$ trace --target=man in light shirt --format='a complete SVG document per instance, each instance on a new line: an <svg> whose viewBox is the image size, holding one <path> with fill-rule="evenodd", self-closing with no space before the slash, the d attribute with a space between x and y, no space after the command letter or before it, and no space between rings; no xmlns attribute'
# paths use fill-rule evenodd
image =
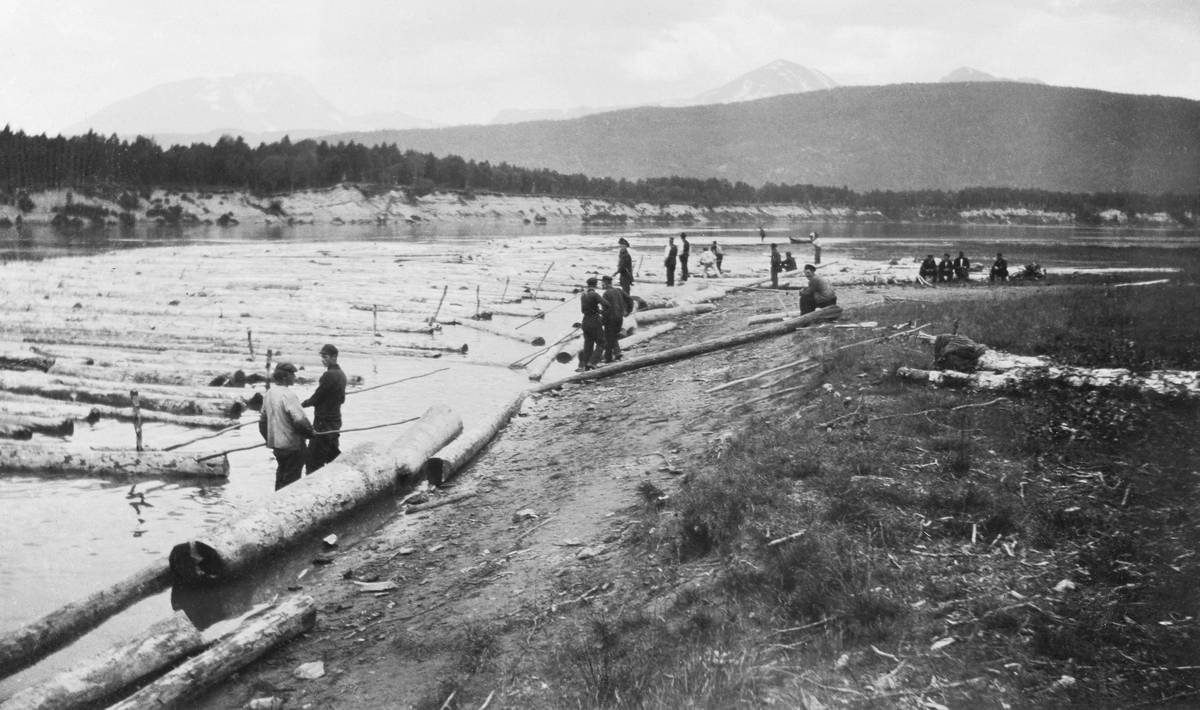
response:
<svg viewBox="0 0 1200 710"><path fill-rule="evenodd" d="M274 454L277 462L275 491L280 489L300 479L307 456L306 439L314 437L315 432L302 407L298 397L291 387L295 382L296 368L292 363L282 362L277 365L272 375L272 385L265 394L259 422L259 431Z"/></svg>
<svg viewBox="0 0 1200 710"><path fill-rule="evenodd" d="M802 315L836 304L837 300L835 292L833 288L825 278L816 275L816 267L807 263L804 267L804 274L808 280L808 285L801 289L800 302L800 310Z"/></svg>

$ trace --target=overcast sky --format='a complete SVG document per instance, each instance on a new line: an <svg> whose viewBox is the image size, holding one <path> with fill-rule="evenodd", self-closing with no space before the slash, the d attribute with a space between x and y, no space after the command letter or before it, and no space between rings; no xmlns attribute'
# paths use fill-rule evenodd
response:
<svg viewBox="0 0 1200 710"><path fill-rule="evenodd" d="M445 124L486 123L501 109L628 105L692 96L779 58L822 71L843 86L935 81L962 65L1003 77L1032 77L1056 85L1200 99L1200 0L285 0L203 0L0 0L0 122L34 133L56 132L113 102L176 79L250 72L283 72L305 77L327 98L346 112L401 111Z"/></svg>

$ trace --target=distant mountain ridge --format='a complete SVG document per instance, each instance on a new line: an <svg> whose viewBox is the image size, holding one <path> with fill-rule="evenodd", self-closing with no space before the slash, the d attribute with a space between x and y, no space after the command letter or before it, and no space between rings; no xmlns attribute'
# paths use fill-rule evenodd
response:
<svg viewBox="0 0 1200 710"><path fill-rule="evenodd" d="M1200 102L1172 97L1144 96L1009 82L968 82L836 88L735 103L675 108L633 108L572 119L493 126L458 126L438 129L341 134L328 139L394 143L404 149L602 177L633 179L664 176L719 177L760 185L766 182L848 186L857 190L958 189L989 186L1071 191L1195 192L1200 179Z"/></svg>
<svg viewBox="0 0 1200 710"><path fill-rule="evenodd" d="M721 86L686 99L667 100L643 105L674 107L729 103L752 100L792 93L797 93L838 87L837 83L822 73L787 60L778 60L747 73ZM635 107L631 106L609 106L605 107L577 107L570 109L504 109L493 118L489 125L495 125L542 120L562 120Z"/></svg>
<svg viewBox="0 0 1200 710"><path fill-rule="evenodd" d="M1033 78L1023 77L1025 78L1009 79L995 76L979 70L964 66L954 70L949 74L941 78L940 82L944 83L965 82L993 82L1012 81L1022 83L1028 83L1044 85L1043 81Z"/></svg>
<svg viewBox="0 0 1200 710"><path fill-rule="evenodd" d="M319 94L305 78L284 74L259 74L247 73L217 78L199 77L163 84L109 105L86 119L66 129L66 134L78 134L91 130L104 135L115 133L121 136L149 135L169 140L191 138L187 142L205 142L204 137L231 134L254 138L289 134L293 139L346 131L436 127L435 123L400 113L380 113L357 117L340 110Z"/></svg>

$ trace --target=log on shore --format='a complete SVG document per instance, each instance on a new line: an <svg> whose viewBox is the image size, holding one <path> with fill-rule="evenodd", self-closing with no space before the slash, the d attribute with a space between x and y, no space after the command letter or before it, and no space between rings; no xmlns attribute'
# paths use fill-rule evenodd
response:
<svg viewBox="0 0 1200 710"><path fill-rule="evenodd" d="M107 619L143 599L167 588L170 582L170 567L165 559L148 566L116 584L46 614L0 637L0 677L4 677L30 666L100 625Z"/></svg>
<svg viewBox="0 0 1200 710"><path fill-rule="evenodd" d="M74 432L74 417L11 416L6 414L0 408L0 432L10 428L25 430L31 433L38 433L53 436L71 436ZM8 438L29 438L28 436Z"/></svg>
<svg viewBox="0 0 1200 710"><path fill-rule="evenodd" d="M540 392L558 388L564 383L594 380L650 366L687 358L792 332L803 326L840 317L842 309L835 305L777 324L707 341L634 358L628 358L604 367L573 375L551 383L546 383L534 388L532 392Z"/></svg>
<svg viewBox="0 0 1200 710"><path fill-rule="evenodd" d="M163 451L97 450L82 445L68 444L53 446L25 443L0 443L0 472L38 472L53 475L85 475L112 478L147 477L186 478L227 478L229 473L229 460L225 456L198 462L193 455Z"/></svg>
<svg viewBox="0 0 1200 710"><path fill-rule="evenodd" d="M529 373L528 378L532 381L540 381L551 365L556 361L557 357L566 347L575 341L560 340L546 349L546 351L534 358L527 366Z"/></svg>
<svg viewBox="0 0 1200 710"><path fill-rule="evenodd" d="M521 392L485 420L477 424L437 452L424 464L424 472L430 485L439 486L448 481L497 435L520 409L527 396L526 392Z"/></svg>
<svg viewBox="0 0 1200 710"><path fill-rule="evenodd" d="M310 596L298 595L286 599L277 606L258 617L254 617L232 634L219 641L203 653L189 660L128 698L109 707L109 710L160 710L167 707L178 707L180 703L212 687L260 657L272 648L313 628L316 622L316 603Z"/></svg>
<svg viewBox="0 0 1200 710"><path fill-rule="evenodd" d="M183 611L179 611L170 617L154 624L142 632L113 646L40 684L17 693L0 705L0 710L65 710L110 697L176 662L201 650L207 643Z"/></svg>
<svg viewBox="0 0 1200 710"><path fill-rule="evenodd" d="M0 353L0 369L17 371L32 370L47 372L55 363L55 359L41 355L28 350L1 348Z"/></svg>
<svg viewBox="0 0 1200 710"><path fill-rule="evenodd" d="M59 382L55 377L27 372L2 372L0 376L0 389L16 394L30 395L62 401L79 402L116 407L132 407L129 390L121 389L114 383L67 378ZM213 396L198 397L186 395L197 393L184 389L179 396L164 394L157 391L143 392L139 386L141 407L146 410L193 416L212 416L235 418L245 411L247 405L241 400L220 394L220 390L213 388Z"/></svg>
<svg viewBox="0 0 1200 710"><path fill-rule="evenodd" d="M507 338L530 345L540 346L545 344L545 338L526 333L487 321L477 321L467 318L457 320L458 325L479 331Z"/></svg>
<svg viewBox="0 0 1200 710"><path fill-rule="evenodd" d="M1200 372L1164 370L1139 375L1122 368L1083 368L1058 366L1053 367L1019 368L998 372L963 373L952 371L934 371L903 367L897 370L898 376L914 381L936 385L994 390L1023 389L1035 384L1048 383L1088 389L1131 389L1144 394L1156 394L1174 397L1195 398L1200 396Z"/></svg>
<svg viewBox="0 0 1200 710"><path fill-rule="evenodd" d="M684 316L703 314L712 312L716 310L716 306L709 304L691 304L669 308L661 308L635 312L632 316L639 326L662 321L671 320Z"/></svg>
<svg viewBox="0 0 1200 710"><path fill-rule="evenodd" d="M393 489L400 479L417 474L430 457L462 432L461 419L444 405L435 405L401 435L387 445L368 444L358 447L324 468L319 476L309 476L278 491L260 508L222 522L195 540L176 545L170 554L172 572L177 583L196 584L234 578L264 561L269 553L287 546L309 534L323 529L340 517Z"/></svg>

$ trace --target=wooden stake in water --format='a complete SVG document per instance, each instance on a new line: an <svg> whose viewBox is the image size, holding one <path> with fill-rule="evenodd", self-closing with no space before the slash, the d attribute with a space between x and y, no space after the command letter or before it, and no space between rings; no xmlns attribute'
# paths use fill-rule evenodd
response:
<svg viewBox="0 0 1200 710"><path fill-rule="evenodd" d="M249 349L249 361L253 362L255 358L254 352L254 348L252 338L252 330L248 328L247 332L247 336Z"/></svg>
<svg viewBox="0 0 1200 710"><path fill-rule="evenodd" d="M481 305L480 296L480 288L477 284L477 305L475 317L477 321L480 316Z"/></svg>
<svg viewBox="0 0 1200 710"><path fill-rule="evenodd" d="M130 395L134 416L134 424L136 440L136 452L143 452L143 442L142 421L140 411L140 407L139 394L137 390L131 390Z"/></svg>
<svg viewBox="0 0 1200 710"><path fill-rule="evenodd" d="M551 262L543 276L539 282L537 287L534 292L533 298L536 300L539 293L541 287L549 273L555 264L555 262Z"/></svg>
<svg viewBox="0 0 1200 710"><path fill-rule="evenodd" d="M271 374L271 368L273 353L272 349L269 348L266 354L266 376L269 381Z"/></svg>
<svg viewBox="0 0 1200 710"><path fill-rule="evenodd" d="M443 291L443 293L440 299L437 307L433 316L429 320L430 324L436 322L437 317L439 313L447 293L448 289L448 285L445 285Z"/></svg>
<svg viewBox="0 0 1200 710"><path fill-rule="evenodd" d="M376 337L380 337L381 334L378 332L377 321L377 305L373 304L372 303L373 322L373 332Z"/></svg>
<svg viewBox="0 0 1200 710"><path fill-rule="evenodd" d="M500 300L503 304L507 291L508 287L509 287L510 277L506 277L506 283Z"/></svg>

